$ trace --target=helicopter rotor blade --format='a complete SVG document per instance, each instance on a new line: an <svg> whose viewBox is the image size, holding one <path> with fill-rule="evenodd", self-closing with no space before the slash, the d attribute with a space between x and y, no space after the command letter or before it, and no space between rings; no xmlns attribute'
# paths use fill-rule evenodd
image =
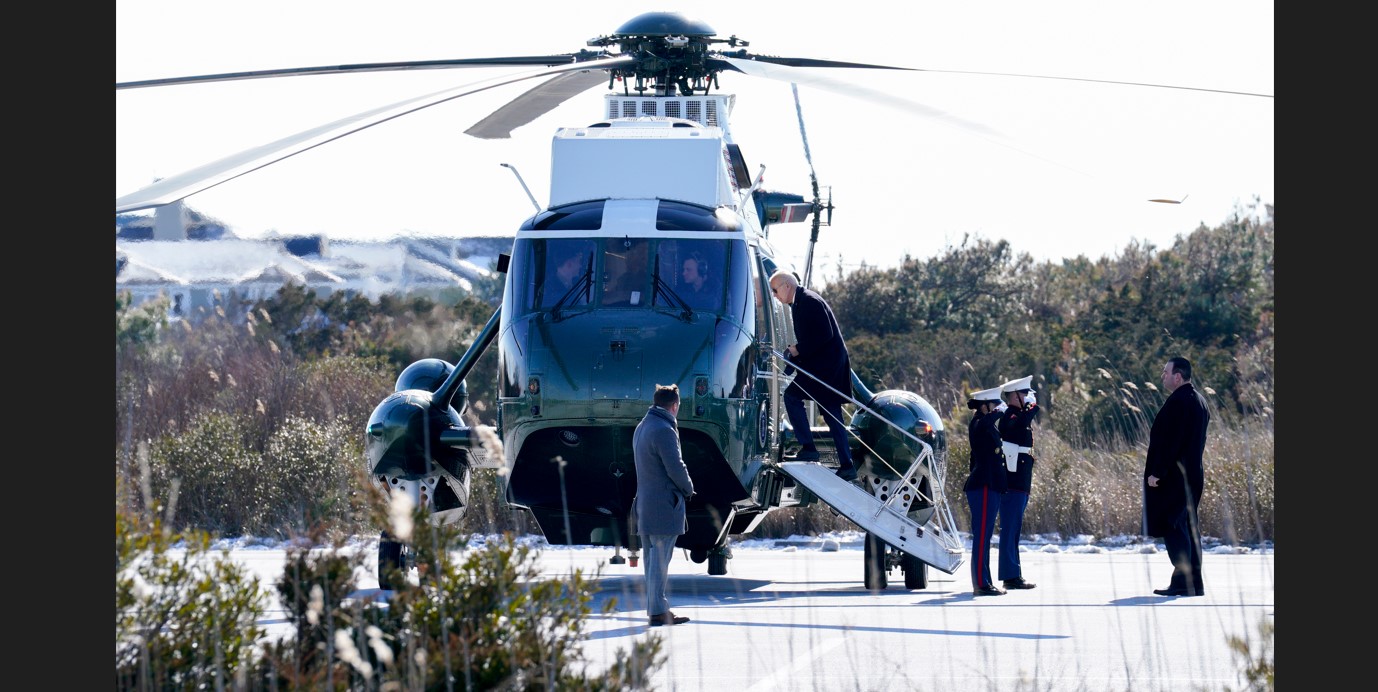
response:
<svg viewBox="0 0 1378 692"><path fill-rule="evenodd" d="M466 130L466 134L482 139L505 139L510 137L513 130L529 123L560 105L575 95L608 81L604 75L598 72L579 71L562 73L520 95Z"/></svg>
<svg viewBox="0 0 1378 692"><path fill-rule="evenodd" d="M523 56L505 57L348 64L235 72L119 82L115 84L116 90L267 78L329 74L343 74L371 72L478 67L527 66L556 66L578 61L592 60L601 54L585 50L577 53L542 56Z"/></svg>
<svg viewBox="0 0 1378 692"><path fill-rule="evenodd" d="M791 87L796 109L806 161L808 165L813 195L812 224L805 265L803 281L804 288L808 288L810 284L814 251L820 228L820 219L821 203L819 187L816 174L811 157L797 84L792 82Z"/></svg>
<svg viewBox="0 0 1378 692"><path fill-rule="evenodd" d="M951 74L1070 81L1166 89L1196 91L1265 98L1275 98L1272 94L1167 84L1037 74L941 69L906 67L803 58L790 58L747 54L744 50L738 52L721 54L719 58L738 58L793 67L831 67L898 70L942 74Z"/></svg>
<svg viewBox="0 0 1378 692"><path fill-rule="evenodd" d="M577 63L514 75L509 75L464 85L369 110L268 143L166 178L117 199L116 213L123 213L165 205L320 145L412 112L465 96L508 84L550 75L607 68L632 62L629 56Z"/></svg>
<svg viewBox="0 0 1378 692"><path fill-rule="evenodd" d="M891 94L834 79L808 70L757 60L747 60L725 57L720 57L713 60L724 62L730 68L751 76L806 85L888 106L909 114L917 114L985 136L1002 136L998 132L985 125L958 117L932 107Z"/></svg>
<svg viewBox="0 0 1378 692"><path fill-rule="evenodd" d="M777 57L773 56L751 55L741 51L736 54L725 53L718 56L725 58L738 58L799 68L847 68L901 70L906 71L925 71L917 68L839 61L822 59Z"/></svg>

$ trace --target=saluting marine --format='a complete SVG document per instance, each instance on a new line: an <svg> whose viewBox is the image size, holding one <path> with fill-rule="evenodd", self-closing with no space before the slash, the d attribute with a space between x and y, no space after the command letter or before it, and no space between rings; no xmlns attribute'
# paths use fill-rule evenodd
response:
<svg viewBox="0 0 1378 692"><path fill-rule="evenodd" d="M1005 589L1033 589L1036 585L1024 579L1019 554L1019 546L1024 514L1029 500L1035 458L1032 454L1033 440L1032 424L1040 413L1035 393L1031 387L1032 375L1007 382L1000 388L1002 398L1006 406L998 422L1006 464L1007 486L1001 501L999 514L1000 524L998 575Z"/></svg>
<svg viewBox="0 0 1378 692"><path fill-rule="evenodd" d="M966 405L975 412L969 424L970 460L969 474L963 486L970 510L972 543L970 566L974 596L1004 595L1006 591L993 586L989 562L991 541L1003 494L1007 484L1007 473L1005 469L1000 435L998 430L999 414L996 409L1000 402L1000 388L996 387L972 394Z"/></svg>

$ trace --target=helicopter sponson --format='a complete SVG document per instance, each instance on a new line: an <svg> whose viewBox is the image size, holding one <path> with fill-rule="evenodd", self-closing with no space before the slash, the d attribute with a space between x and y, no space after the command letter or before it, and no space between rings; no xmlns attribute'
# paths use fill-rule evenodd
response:
<svg viewBox="0 0 1378 692"><path fill-rule="evenodd" d="M467 406L467 386L461 379L448 403L437 402L442 392L437 392L455 371L454 366L438 358L428 358L413 363L399 375L392 393L374 409L367 423L365 441L365 456L368 474L376 486L389 492L403 492L411 496L414 502L429 509L432 523L453 523L462 518L469 501L470 472L472 465L470 448L451 444L456 437L468 438L470 430L462 423L461 414Z"/></svg>
<svg viewBox="0 0 1378 692"><path fill-rule="evenodd" d="M885 390L872 395L854 374L853 388L863 406L859 407L850 424L853 435L853 456L859 472L869 485L872 493L885 498L896 495L907 508L910 518L921 524L928 522L936 508L936 500L940 495L947 457L946 433L940 415L924 398L912 392L901 390ZM902 480L916 462L924 466L901 486ZM919 439L931 449L931 456L925 457Z"/></svg>

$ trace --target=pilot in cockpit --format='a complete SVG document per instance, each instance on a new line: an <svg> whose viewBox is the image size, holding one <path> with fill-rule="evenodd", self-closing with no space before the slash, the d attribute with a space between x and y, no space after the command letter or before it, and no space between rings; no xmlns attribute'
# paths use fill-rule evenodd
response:
<svg viewBox="0 0 1378 692"><path fill-rule="evenodd" d="M558 290L562 292L570 289L578 279L580 275L586 269L583 252L575 252L564 259L558 266L556 270L556 276L558 283Z"/></svg>

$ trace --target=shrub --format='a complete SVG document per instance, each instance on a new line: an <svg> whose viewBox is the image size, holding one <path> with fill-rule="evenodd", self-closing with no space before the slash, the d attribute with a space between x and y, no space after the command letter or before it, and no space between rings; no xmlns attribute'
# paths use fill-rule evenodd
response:
<svg viewBox="0 0 1378 692"><path fill-rule="evenodd" d="M264 599L257 577L222 553L220 559L211 559L209 534L194 529L178 535L167 530L161 520L116 511L116 607L115 662L116 690L182 689L224 689L242 680L253 663L254 647L264 631L255 624L262 615Z"/></svg>
<svg viewBox="0 0 1378 692"><path fill-rule="evenodd" d="M509 534L476 548L452 526L431 526L423 509L413 512L411 541L421 576L419 585L404 584L388 604L359 596L357 577L367 561L364 552L316 526L290 543L276 591L293 629L286 638L267 640L261 626L266 598L258 579L225 552L211 554L209 534L199 531L171 534L157 517L116 510L116 690L179 689L300 690L331 689L426 689L601 690L644 689L653 671L664 662L660 637L651 636L618 653L607 670L591 674L581 648L595 584L579 570L560 578L542 579L535 552ZM370 520L385 523L386 508L377 492L363 495ZM615 599L608 600L604 613L616 607Z"/></svg>

